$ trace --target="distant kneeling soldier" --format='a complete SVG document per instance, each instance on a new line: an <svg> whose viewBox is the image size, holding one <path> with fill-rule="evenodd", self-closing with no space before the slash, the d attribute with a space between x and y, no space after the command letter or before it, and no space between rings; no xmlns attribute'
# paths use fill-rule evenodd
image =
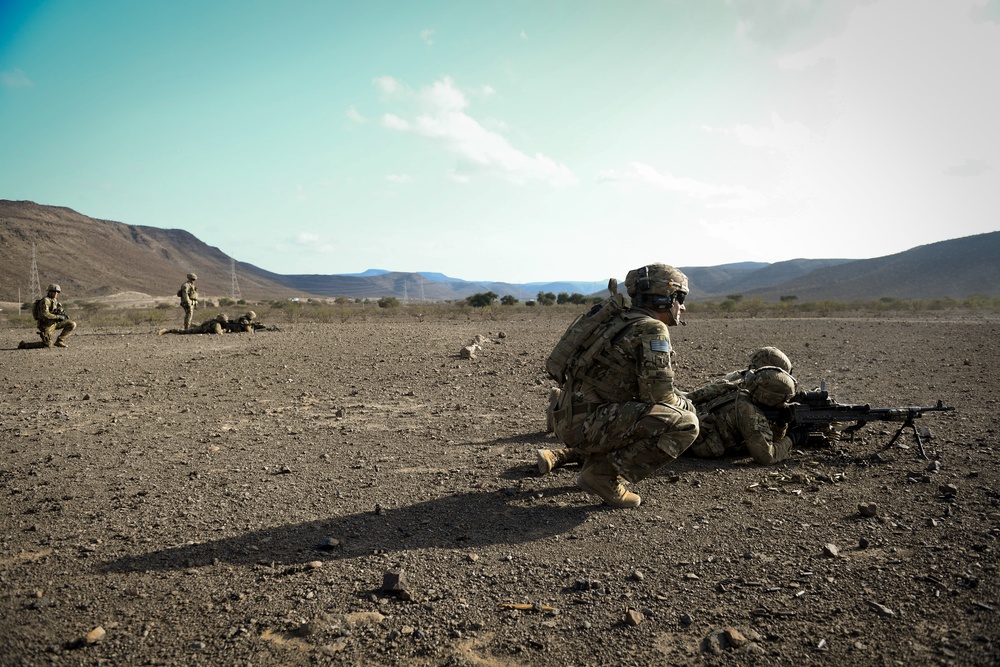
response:
<svg viewBox="0 0 1000 667"><path fill-rule="evenodd" d="M206 321L195 327L184 329L163 329L159 330L158 335L171 334L220 334L224 333L224 328L228 322L228 317L224 314L219 314L217 317Z"/></svg>
<svg viewBox="0 0 1000 667"><path fill-rule="evenodd" d="M21 341L18 349L26 349L60 347L68 347L65 340L73 331L77 327L76 323L70 320L63 307L57 299L62 290L58 284L49 284L46 296L35 301L33 307L33 316L36 320L40 341L32 343ZM59 337L53 341L53 335L56 329L62 330Z"/></svg>

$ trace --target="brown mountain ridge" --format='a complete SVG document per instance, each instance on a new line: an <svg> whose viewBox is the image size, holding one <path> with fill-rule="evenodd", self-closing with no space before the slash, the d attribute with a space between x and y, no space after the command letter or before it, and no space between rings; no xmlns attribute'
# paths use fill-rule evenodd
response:
<svg viewBox="0 0 1000 667"><path fill-rule="evenodd" d="M189 270L199 274L199 289L206 298L231 295L234 265L240 296L252 301L293 297L325 297L378 298L385 296L421 301L461 300L470 295L487 291L529 300L539 292L594 292L596 283L563 282L520 284L452 279L436 274L375 271L359 275L281 275L238 261L183 230L148 227L92 218L65 207L41 205L30 201L0 201L0 300L30 299L32 246L41 286L58 280L68 298L92 298L127 292L138 292L160 297L173 294ZM897 254L866 260L828 259L795 259L771 264L751 262L705 267L682 267L691 280L693 299L720 299L733 293L775 301L793 294L800 302L820 300L851 301L884 298L916 299L1000 295L1000 231L920 246Z"/></svg>

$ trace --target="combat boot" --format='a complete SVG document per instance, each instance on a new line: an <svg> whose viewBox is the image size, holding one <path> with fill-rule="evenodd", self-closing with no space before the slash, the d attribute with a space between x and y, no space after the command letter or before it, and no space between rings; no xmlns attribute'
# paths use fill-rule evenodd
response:
<svg viewBox="0 0 1000 667"><path fill-rule="evenodd" d="M537 450L537 464L539 473L543 475L550 473L554 469L562 467L568 464L582 462L583 458L577 451L571 448L565 448L556 450L542 449Z"/></svg>
<svg viewBox="0 0 1000 667"><path fill-rule="evenodd" d="M577 479L577 485L586 492L600 496L609 505L619 508L634 508L640 505L642 499L639 495L629 491L621 484L622 480L615 469L606 458L585 467Z"/></svg>
<svg viewBox="0 0 1000 667"><path fill-rule="evenodd" d="M67 343L66 343L61 339L63 338L60 338L55 341L54 345L55 347L66 348L68 347Z"/></svg>

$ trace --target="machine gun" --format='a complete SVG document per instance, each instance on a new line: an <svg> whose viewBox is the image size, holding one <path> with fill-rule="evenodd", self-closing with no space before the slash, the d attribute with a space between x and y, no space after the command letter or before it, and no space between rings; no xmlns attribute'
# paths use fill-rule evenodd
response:
<svg viewBox="0 0 1000 667"><path fill-rule="evenodd" d="M935 406L917 407L872 408L869 404L841 404L832 399L825 387L824 381L818 390L797 392L783 407L762 409L769 420L788 424L788 433L795 442L807 439L810 434L817 434L829 431L832 424L849 423L846 427L839 429L839 433L852 435L870 421L903 422L885 448L891 447L907 427L912 428L922 457L928 459L921 436L913 421L927 412L942 412L955 410L954 406L945 406L940 399Z"/></svg>

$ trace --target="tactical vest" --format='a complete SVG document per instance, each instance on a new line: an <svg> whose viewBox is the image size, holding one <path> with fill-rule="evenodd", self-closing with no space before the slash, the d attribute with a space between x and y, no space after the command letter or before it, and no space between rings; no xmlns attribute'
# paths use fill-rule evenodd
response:
<svg viewBox="0 0 1000 667"><path fill-rule="evenodd" d="M630 315L625 297L617 292L617 280L611 279L608 286L611 295L584 314L579 316L571 323L547 358L545 364L546 370L550 377L562 385L578 369L585 369L589 367L609 342L633 320L645 316L641 314Z"/></svg>

